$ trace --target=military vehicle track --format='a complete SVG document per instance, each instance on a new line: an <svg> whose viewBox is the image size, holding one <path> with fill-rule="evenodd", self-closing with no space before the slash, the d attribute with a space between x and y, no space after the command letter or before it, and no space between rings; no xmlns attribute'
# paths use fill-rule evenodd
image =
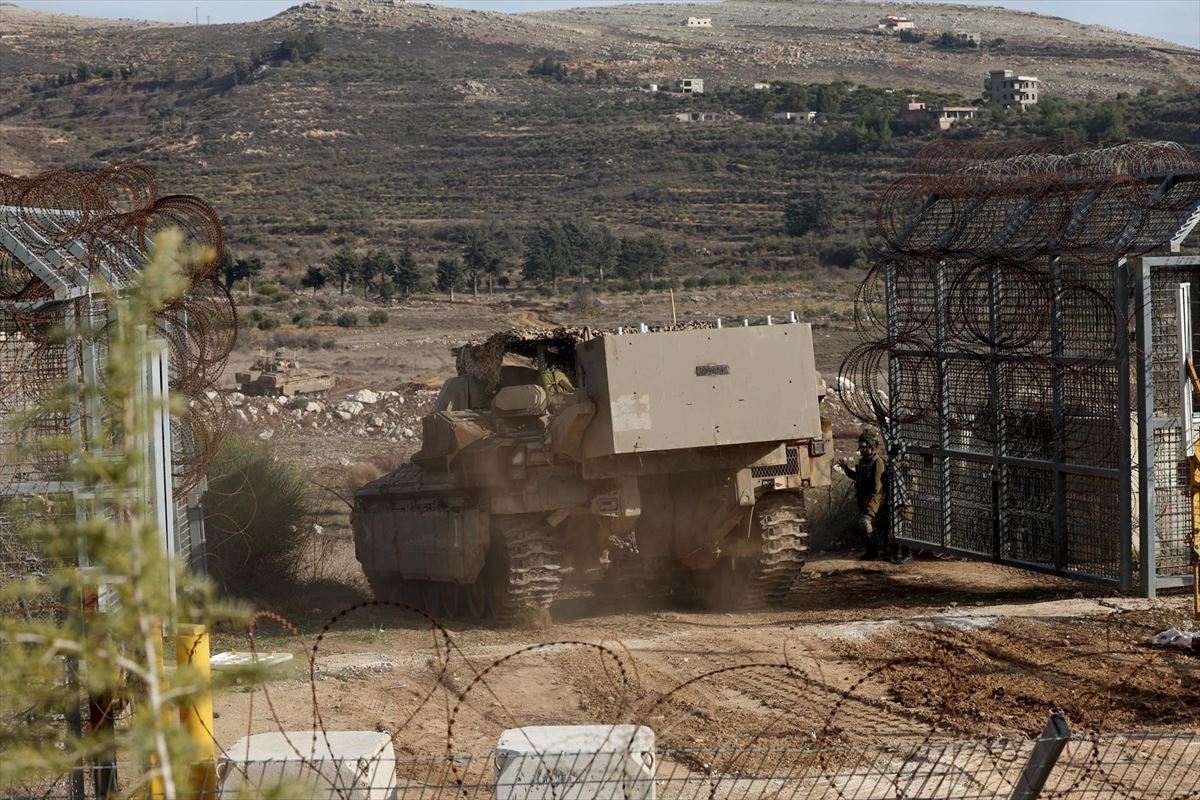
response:
<svg viewBox="0 0 1200 800"><path fill-rule="evenodd" d="M808 547L808 535L804 513L804 499L802 494L774 493L766 496L757 503L753 511L761 539L761 552L753 573L746 597L747 604L759 607L766 604L777 605L783 602L806 562Z"/></svg>
<svg viewBox="0 0 1200 800"><path fill-rule="evenodd" d="M510 625L518 621L523 613L530 609L548 610L558 591L562 578L562 558L555 531L536 514L494 518L492 528L494 557L490 554L485 569L490 596L489 600L493 618L500 624Z"/></svg>
<svg viewBox="0 0 1200 800"><path fill-rule="evenodd" d="M808 545L803 495L790 492L773 492L762 497L753 508L753 531L759 542L759 551L752 557L724 557L712 568L695 575L694 586L700 593L699 601L713 609L727 611L748 611L781 604L787 597L806 560Z"/></svg>

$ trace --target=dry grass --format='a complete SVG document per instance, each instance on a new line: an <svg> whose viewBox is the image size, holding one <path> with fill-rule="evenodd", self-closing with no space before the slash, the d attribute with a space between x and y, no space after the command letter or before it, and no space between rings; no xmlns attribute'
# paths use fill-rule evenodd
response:
<svg viewBox="0 0 1200 800"><path fill-rule="evenodd" d="M345 475L343 486L347 498L352 497L356 491L368 483L379 478L383 473L380 467L373 463L367 462L358 462L349 467Z"/></svg>

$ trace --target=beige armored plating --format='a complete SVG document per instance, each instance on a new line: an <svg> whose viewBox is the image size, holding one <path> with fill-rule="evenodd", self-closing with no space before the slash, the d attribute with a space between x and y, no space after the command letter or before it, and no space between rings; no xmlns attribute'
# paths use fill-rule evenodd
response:
<svg viewBox="0 0 1200 800"><path fill-rule="evenodd" d="M458 375L445 383L434 412L425 419L423 446L409 464L358 491L352 516L357 555L378 597L416 604L440 615L492 616L510 622L528 608L548 608L565 579L588 582L611 591L667 591L697 593L716 605L737 607L782 601L802 567L807 549L803 489L830 483L831 434L818 409L825 387L815 369L810 326L798 324L593 335L589 330L511 331L459 349Z"/></svg>

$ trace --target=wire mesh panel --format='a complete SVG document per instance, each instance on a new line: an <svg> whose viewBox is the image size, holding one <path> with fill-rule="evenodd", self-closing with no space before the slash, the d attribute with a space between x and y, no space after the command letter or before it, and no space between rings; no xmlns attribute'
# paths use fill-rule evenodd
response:
<svg viewBox="0 0 1200 800"><path fill-rule="evenodd" d="M1184 408L1184 388L1180 369L1181 357L1179 337L1180 323L1177 297L1179 284L1190 284L1192 326L1193 336L1189 353L1195 362L1200 351L1197 347L1195 318L1200 315L1200 258L1150 259L1148 324L1151 348L1148 358L1152 391L1147 395L1153 406L1148 413L1152 458L1142 491L1152 491L1154 500L1153 519L1153 574L1142 578L1165 586L1180 585L1189 581L1192 557L1192 516L1187 467L1184 421L1180 416ZM1191 422L1194 441L1196 422L1194 418Z"/></svg>
<svg viewBox="0 0 1200 800"><path fill-rule="evenodd" d="M1182 446L1182 431L1176 426L1156 428L1153 432L1154 460L1152 477L1155 488L1154 528L1156 541L1156 572L1158 576L1172 576L1186 574L1190 568L1191 555L1188 541L1192 528L1192 513L1185 464L1179 456Z"/></svg>
<svg viewBox="0 0 1200 800"><path fill-rule="evenodd" d="M944 461L929 454L915 454L908 458L906 468L910 507L893 519L898 535L936 547L945 547L944 535L943 498L942 494L946 483L942 474Z"/></svg>
<svg viewBox="0 0 1200 800"><path fill-rule="evenodd" d="M947 546L967 552L984 555L992 553L995 548L994 513L992 468L988 463L959 459L950 459L948 474L948 502L950 523L945 542Z"/></svg>
<svg viewBox="0 0 1200 800"><path fill-rule="evenodd" d="M206 800L269 797L279 800L624 800L897 800L1001 800L1035 796L1056 800L1189 800L1200 795L1200 733L1114 733L1058 739L925 740L815 746L803 749L712 748L639 751L508 753L394 757L385 749L376 760L315 758L239 762L222 759L218 769L221 787ZM0 796L64 800L70 796L67 779L0 787ZM1040 795L1025 791L1041 776L1046 780ZM1062 748L1043 748L1054 741Z"/></svg>
<svg viewBox="0 0 1200 800"><path fill-rule="evenodd" d="M1072 739L1061 754L1042 793L1042 797L1086 800L1178 800L1200 797L1200 734L1116 734Z"/></svg>
<svg viewBox="0 0 1200 800"><path fill-rule="evenodd" d="M1003 557L1016 561L1037 564L1051 564L1055 562L1055 551L1057 539L1056 510L1057 501L1056 474L1051 470L1011 466L1004 466L1003 471L1003 507L1000 515L1004 522L1001 543Z"/></svg>
<svg viewBox="0 0 1200 800"><path fill-rule="evenodd" d="M1123 542L1107 537L1092 536L1093 531L1111 526L1111 521L1129 513L1120 500L1120 479L1088 475L1066 474L1065 479L1066 569L1087 575L1100 576L1116 581L1120 577Z"/></svg>
<svg viewBox="0 0 1200 800"><path fill-rule="evenodd" d="M159 504L164 510L175 501L184 501L198 484L219 437L225 417L220 395L208 391L216 382L234 342L236 327L232 300L216 277L224 238L215 212L197 198L181 195L159 197L155 176L139 165L121 164L99 172L57 171L29 178L0 175L0 398L0 583L14 576L38 574L37 546L20 540L15 531L24 518L20 507L5 498L53 498L54 513L74 514L68 455L118 444L100 440L104 419L115 413L105 402L103 380L110 331L118 324L108 305L143 271L148 243L161 231L174 227L183 235L183 252L188 253L188 289L157 310L147 338L166 341L170 391L187 400L186 411L171 421L169 441L173 475L164 476L171 487ZM178 552L185 558L198 563L189 529L184 528ZM187 507L174 502L177 521L188 523Z"/></svg>

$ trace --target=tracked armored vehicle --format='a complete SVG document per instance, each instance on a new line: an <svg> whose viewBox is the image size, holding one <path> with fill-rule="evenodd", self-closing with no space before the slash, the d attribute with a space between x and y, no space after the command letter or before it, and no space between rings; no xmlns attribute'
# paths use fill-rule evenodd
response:
<svg viewBox="0 0 1200 800"><path fill-rule="evenodd" d="M810 325L794 324L593 335L590 331L512 331L458 350L458 375L445 383L433 412L423 420L423 446L410 463L357 491L352 514L356 554L377 597L417 605L436 615L484 617L512 623L527 609L547 608L566 581L592 582L616 591L644 591L647 585L697 590L715 604L734 608L781 602L804 564L807 548L803 489L830 483L832 433L818 411L825 387L815 368Z"/></svg>
<svg viewBox="0 0 1200 800"><path fill-rule="evenodd" d="M261 356L254 363L249 371L236 373L235 380L241 393L250 396L293 396L301 394L319 394L327 391L335 386L335 378L327 373L301 368L299 364L277 352L274 357Z"/></svg>

